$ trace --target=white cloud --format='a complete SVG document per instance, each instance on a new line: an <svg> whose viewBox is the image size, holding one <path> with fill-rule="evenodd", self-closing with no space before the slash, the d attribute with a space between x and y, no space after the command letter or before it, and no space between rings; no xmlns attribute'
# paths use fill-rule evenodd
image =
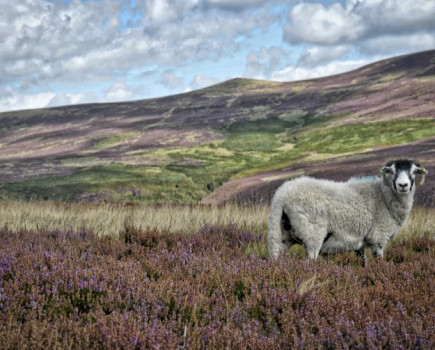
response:
<svg viewBox="0 0 435 350"><path fill-rule="evenodd" d="M308 41L313 43L333 45L339 42L348 42L356 40L365 30L362 19L348 8L344 8L341 4L336 3L328 7L315 3L300 3L293 8L289 16L291 24L284 29L284 36L290 42L296 43Z"/></svg>
<svg viewBox="0 0 435 350"><path fill-rule="evenodd" d="M354 43L383 35L401 35L405 33L414 33L424 31L429 32L434 36L435 28L435 0L405 0L401 1L393 0L348 0L345 6L338 3L327 6L317 3L301 3L295 6L289 14L290 24L284 27L284 38L291 43L309 42L317 44L332 45L339 43Z"/></svg>
<svg viewBox="0 0 435 350"><path fill-rule="evenodd" d="M315 46L307 48L301 55L299 59L298 64L305 66L313 66L318 64L332 61L342 57L349 53L351 47L347 45L339 45L335 46Z"/></svg>
<svg viewBox="0 0 435 350"><path fill-rule="evenodd" d="M272 73L283 67L282 66L282 62L286 60L287 54L284 50L278 47L272 47L268 48L262 47L257 51L252 52L248 55L247 60L244 76L251 78L262 79L270 79Z"/></svg>
<svg viewBox="0 0 435 350"><path fill-rule="evenodd" d="M101 96L93 92L84 92L82 93L77 93L73 94L65 93L59 93L54 96L50 101L46 107L55 107L60 106L71 105L91 103L96 103L104 101Z"/></svg>
<svg viewBox="0 0 435 350"><path fill-rule="evenodd" d="M72 93L56 93L48 91L37 93L25 93L9 88L0 90L0 104L2 108L1 112L7 111L42 108L68 105L103 102L107 101L98 94L94 92L83 92L71 94Z"/></svg>
<svg viewBox="0 0 435 350"><path fill-rule="evenodd" d="M127 87L124 82L116 82L106 90L105 97L107 101L112 102L124 101L129 100L133 97L134 93L128 88Z"/></svg>
<svg viewBox="0 0 435 350"><path fill-rule="evenodd" d="M330 62L326 64L313 67L289 66L283 69L272 74L272 79L278 81L293 81L304 80L333 75L353 70L370 63L372 61L364 60L351 60L349 61L342 61Z"/></svg>
<svg viewBox="0 0 435 350"><path fill-rule="evenodd" d="M198 6L200 2L199 0L145 0L143 4L143 10L145 21L145 25L148 27L157 27L163 24L174 22L179 20L185 16L187 12Z"/></svg>
<svg viewBox="0 0 435 350"><path fill-rule="evenodd" d="M192 91L193 90L198 89L206 87L219 83L219 80L212 77L201 75L196 75L192 81L190 85Z"/></svg>
<svg viewBox="0 0 435 350"><path fill-rule="evenodd" d="M2 111L6 111L27 109L42 108L46 107L55 96L55 93L49 92L45 92L30 94L20 94L10 90L8 91L2 91L0 99L0 104L2 107Z"/></svg>

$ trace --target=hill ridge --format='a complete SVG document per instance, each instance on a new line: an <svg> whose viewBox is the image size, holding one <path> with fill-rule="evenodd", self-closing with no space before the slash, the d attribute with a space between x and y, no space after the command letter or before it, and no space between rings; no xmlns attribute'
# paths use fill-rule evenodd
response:
<svg viewBox="0 0 435 350"><path fill-rule="evenodd" d="M4 198L34 198L68 200L132 200L197 202L228 181L304 163L307 170L314 161L342 157L355 158L363 152L375 152L377 147L388 149L382 156L395 153L395 149L435 135L433 124L435 117L435 50L392 58L374 63L350 72L328 77L294 82L273 82L251 79L237 78L203 89L177 95L145 100L106 104L89 104L0 113L0 196ZM435 158L429 150L411 146L406 156L419 158L431 172Z"/></svg>

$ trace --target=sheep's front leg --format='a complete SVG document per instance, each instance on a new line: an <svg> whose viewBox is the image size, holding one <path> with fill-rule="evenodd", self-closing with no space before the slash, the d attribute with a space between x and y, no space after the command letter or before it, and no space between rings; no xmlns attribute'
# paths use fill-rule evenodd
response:
<svg viewBox="0 0 435 350"><path fill-rule="evenodd" d="M365 247L363 247L358 250L355 251L356 254L358 258L362 258L362 266L365 267L367 266L367 260L365 252Z"/></svg>

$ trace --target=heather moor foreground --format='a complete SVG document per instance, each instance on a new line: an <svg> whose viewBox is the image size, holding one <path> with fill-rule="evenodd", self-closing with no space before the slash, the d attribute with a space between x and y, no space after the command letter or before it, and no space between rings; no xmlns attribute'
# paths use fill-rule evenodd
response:
<svg viewBox="0 0 435 350"><path fill-rule="evenodd" d="M435 266L434 262L435 230L433 210L415 208L405 228L387 249L385 259L370 259L367 268L363 268L353 253L327 257L314 262L307 260L303 249L293 249L275 261L267 257L263 220L257 225L235 221L225 224L217 219L226 208L213 208L194 229L189 229L190 215L185 215L185 225L173 230L167 228L138 228L134 210L147 211L147 207L117 207L121 213L117 220L124 223L118 228L110 223L97 234L89 226L82 228L75 211L82 211L84 205L47 204L38 212L36 203L33 213L28 207L20 213L39 215L39 224L58 213L58 223L70 222L70 228L56 228L56 224L36 228L22 215L24 226L14 222L20 217L9 217L9 225L0 229L0 343L2 348L60 349L71 348L86 349L109 348L137 349L146 348L211 348L285 348L432 349L435 344ZM194 212L194 208L178 208L176 214ZM168 208L158 207L154 210L170 215ZM260 210L245 208L249 213ZM233 213L241 209L232 207ZM8 213L3 207L3 217Z"/></svg>

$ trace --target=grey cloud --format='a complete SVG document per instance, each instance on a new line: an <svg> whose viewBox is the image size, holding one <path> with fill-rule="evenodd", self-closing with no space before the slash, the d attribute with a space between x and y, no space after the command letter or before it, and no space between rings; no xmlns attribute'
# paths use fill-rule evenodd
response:
<svg viewBox="0 0 435 350"><path fill-rule="evenodd" d="M414 34L397 36L399 35L384 35L364 41L360 46L360 52L368 56L377 55L389 56L403 54L412 51L414 52L430 50L435 47L435 36L427 33L416 33Z"/></svg>
<svg viewBox="0 0 435 350"><path fill-rule="evenodd" d="M365 30L362 20L359 16L353 13L338 3L325 8L322 4L314 3L302 3L295 6L289 14L290 24L284 27L284 38L288 41L293 43L308 42L319 44L334 45L339 42L348 42L356 40Z"/></svg>
<svg viewBox="0 0 435 350"><path fill-rule="evenodd" d="M220 8L226 10L239 12L250 8L258 6L267 2L267 0L205 0L205 4L210 7L213 8Z"/></svg>
<svg viewBox="0 0 435 350"><path fill-rule="evenodd" d="M301 55L298 61L298 65L307 66L314 66L320 63L324 64L332 61L344 56L350 52L351 47L346 45L338 45L336 46L315 46L307 48Z"/></svg>
<svg viewBox="0 0 435 350"><path fill-rule="evenodd" d="M245 69L244 76L252 78L263 79L270 79L273 73L278 70L282 68L283 61L285 62L288 55L284 50L278 47L272 47L268 48L262 47L259 51L252 52L248 55Z"/></svg>
<svg viewBox="0 0 435 350"><path fill-rule="evenodd" d="M309 42L317 44L330 45L359 42L383 35L402 35L406 33L426 32L434 35L435 27L435 1L418 0L399 2L395 0L348 0L345 6L337 2L327 7L317 3L300 3L293 8L289 15L290 24L284 27L284 39L291 43Z"/></svg>

